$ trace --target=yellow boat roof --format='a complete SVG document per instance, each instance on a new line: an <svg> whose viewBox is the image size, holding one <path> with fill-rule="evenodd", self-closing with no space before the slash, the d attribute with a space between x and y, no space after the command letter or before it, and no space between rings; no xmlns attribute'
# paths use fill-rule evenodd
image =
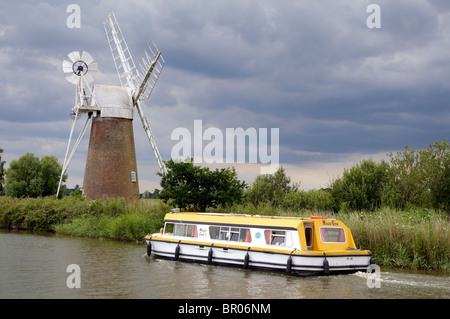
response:
<svg viewBox="0 0 450 319"><path fill-rule="evenodd" d="M165 222L182 222L213 225L216 224L222 225L249 226L257 227L280 228L286 228L297 229L301 222L314 219L314 217L310 218L279 216L242 215L238 214L197 213L186 212L184 213L169 213L165 215Z"/></svg>

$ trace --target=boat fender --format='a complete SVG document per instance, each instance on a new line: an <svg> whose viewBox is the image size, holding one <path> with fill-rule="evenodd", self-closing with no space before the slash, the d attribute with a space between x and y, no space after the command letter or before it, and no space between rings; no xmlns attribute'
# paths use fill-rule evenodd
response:
<svg viewBox="0 0 450 319"><path fill-rule="evenodd" d="M249 255L248 251L250 250L250 247L249 247L245 256L244 261L244 269L248 269L249 261Z"/></svg>
<svg viewBox="0 0 450 319"><path fill-rule="evenodd" d="M152 248L150 240L147 245L147 256L149 256L150 258Z"/></svg>
<svg viewBox="0 0 450 319"><path fill-rule="evenodd" d="M211 264L213 256L213 252L212 247L211 245L209 252L208 253L208 264Z"/></svg>
<svg viewBox="0 0 450 319"><path fill-rule="evenodd" d="M287 260L286 271L288 273L292 272L291 271L292 263L292 256L289 256Z"/></svg>
<svg viewBox="0 0 450 319"><path fill-rule="evenodd" d="M323 263L324 273L325 275L329 275L330 271L329 270L329 263L327 259L326 258L325 252L324 254L325 257Z"/></svg>
<svg viewBox="0 0 450 319"><path fill-rule="evenodd" d="M375 273L375 267L373 267L371 266L375 264L373 257L371 257L369 262L369 266L368 268L370 271L370 273Z"/></svg>
<svg viewBox="0 0 450 319"><path fill-rule="evenodd" d="M181 242L181 240L176 247L175 252L175 260L178 260L180 253L180 245L179 243Z"/></svg>

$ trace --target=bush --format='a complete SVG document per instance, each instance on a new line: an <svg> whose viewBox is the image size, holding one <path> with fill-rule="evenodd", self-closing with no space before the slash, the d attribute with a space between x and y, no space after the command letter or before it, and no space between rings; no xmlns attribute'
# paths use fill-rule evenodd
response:
<svg viewBox="0 0 450 319"><path fill-rule="evenodd" d="M59 200L53 197L43 198L30 198L22 199L6 197L0 197L0 226L6 228L11 228L46 231L51 231L54 225L83 214L89 211L88 201L75 201L67 199Z"/></svg>
<svg viewBox="0 0 450 319"><path fill-rule="evenodd" d="M142 200L133 204L122 206L116 206L122 201L111 200L102 202L102 207L113 207L111 211L105 210L103 214L98 214L98 203L94 203L95 210L94 214L84 216L55 226L56 232L72 235L96 238L100 238L130 241L142 241L146 234L151 233L158 232L164 225L163 219L165 214L170 211L170 207L158 200ZM117 214L119 207L122 213Z"/></svg>
<svg viewBox="0 0 450 319"><path fill-rule="evenodd" d="M388 204L393 208L404 209L412 206L419 207L439 209L450 212L450 144L447 139L442 142L438 141L429 144L428 148L418 150L412 149L406 144L405 150L394 155L390 152L392 174L391 179L385 191L385 197Z"/></svg>
<svg viewBox="0 0 450 319"><path fill-rule="evenodd" d="M282 207L286 195L296 192L298 188L298 184L291 185L291 179L286 174L284 168L280 167L274 174L268 174L258 175L250 188L246 189L245 196L246 201L256 206L268 203L275 207Z"/></svg>
<svg viewBox="0 0 450 319"><path fill-rule="evenodd" d="M130 238L136 239L145 232L151 232L158 231L161 226L164 214L170 211L169 206L157 200L144 200L133 204L127 205L124 199L93 200L93 201L76 199L69 197L60 200L53 197L20 199L7 197L0 197L0 227L28 230L47 231L58 231L81 236L96 237L101 237L126 240ZM122 230L123 237L119 236Z"/></svg>
<svg viewBox="0 0 450 319"><path fill-rule="evenodd" d="M60 175L62 168L55 156L45 156L40 159L31 153L27 153L16 160L11 161L9 168L6 171L6 178L5 193L9 196L22 198L29 197L44 197L56 194L59 182ZM66 181L67 175L64 175L62 181ZM62 197L63 190L62 189L61 195Z"/></svg>
<svg viewBox="0 0 450 319"><path fill-rule="evenodd" d="M337 179L332 182L332 188L331 193L335 202L335 209L339 210L343 207L347 207L352 210L367 210L372 211L382 207L382 196L385 186L388 182L390 174L389 164L383 160L378 164L370 159L363 161L349 169L345 169L342 178Z"/></svg>
<svg viewBox="0 0 450 319"><path fill-rule="evenodd" d="M390 163L383 161L376 163L372 160L365 160L349 169L345 169L342 177L334 180L332 184L331 193L334 199L336 212L342 209L361 211L373 211L383 207L404 210L414 207L429 208L450 212L450 145L447 139L442 142L436 141L424 149L419 150L411 149L407 144L404 151L395 154L389 153Z"/></svg>
<svg viewBox="0 0 450 319"><path fill-rule="evenodd" d="M325 212L324 211L333 211L334 200L329 191L323 190L311 190L307 191L301 190L293 193L289 193L285 195L283 203L283 208L285 209L297 211L304 210Z"/></svg>
<svg viewBox="0 0 450 319"><path fill-rule="evenodd" d="M241 202L244 190L246 186L245 182L238 180L236 172L234 168L224 168L212 171L207 167L193 166L193 159L185 161L175 161L171 159L165 162L168 172L164 174L156 173L162 177L160 183L162 190L156 190L159 198L167 202L171 200L180 208L200 211L204 211L207 207L216 207L222 205L228 205Z"/></svg>

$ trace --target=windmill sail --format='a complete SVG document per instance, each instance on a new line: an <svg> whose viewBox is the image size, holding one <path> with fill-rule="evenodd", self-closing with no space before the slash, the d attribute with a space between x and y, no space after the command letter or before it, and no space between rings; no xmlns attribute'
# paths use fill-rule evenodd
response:
<svg viewBox="0 0 450 319"><path fill-rule="evenodd" d="M132 91L136 91L137 84L135 83L136 73L136 67L130 52L117 21L116 16L112 13L108 15L107 21L104 24L105 30L110 48L116 68L119 78L120 82L122 86L128 86Z"/></svg>
<svg viewBox="0 0 450 319"><path fill-rule="evenodd" d="M151 39L146 48L137 69L136 67L124 37L116 19L115 15L111 13L104 24L106 34L121 85L129 87L133 96L133 102L137 109L143 126L155 155L160 169L162 173L166 173L166 168L158 150L157 146L148 121L144 114L139 101L141 98L149 98L158 79L164 65L164 60Z"/></svg>
<svg viewBox="0 0 450 319"><path fill-rule="evenodd" d="M137 82L140 83L136 97L138 99L146 98L147 99L149 98L154 88L165 63L160 51L157 48L151 38L144 52L138 65L138 69Z"/></svg>
<svg viewBox="0 0 450 319"><path fill-rule="evenodd" d="M75 104L72 110L72 124L57 192L58 197L63 177L70 162L88 127L88 121L92 122L83 186L85 196L91 199L110 197L122 197L129 201L139 199L139 191L132 119L134 106L136 107L161 171L166 174L166 168L158 149L148 121L144 114L140 100L150 97L164 65L164 60L152 40L148 44L137 67L134 62L114 14L109 14L104 25L105 30L121 86L96 85L90 88L89 83L93 81L98 69L97 64L88 52L73 51L68 54L68 58L62 62L62 69L68 82L76 85L76 93ZM72 149L72 138L77 120L84 114L89 115Z"/></svg>

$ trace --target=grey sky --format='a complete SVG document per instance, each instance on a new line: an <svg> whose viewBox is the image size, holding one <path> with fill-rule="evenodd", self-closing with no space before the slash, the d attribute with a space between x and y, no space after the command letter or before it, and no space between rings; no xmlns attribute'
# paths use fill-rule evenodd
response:
<svg viewBox="0 0 450 319"><path fill-rule="evenodd" d="M270 1L266 0L182 1L12 1L0 0L0 148L5 149L2 158L8 162L30 151L39 156L54 155L63 160L71 122L69 114L74 102L75 87L64 79L60 65L70 51L89 51L100 66L95 83L119 85L118 79L102 25L110 11L114 11L136 63L140 57L149 39L153 39L163 54L166 64L152 97L143 104L150 122L163 158L169 160L174 141L170 141L171 132L178 127L193 129L194 120L202 119L204 127L231 128L280 128L280 162L296 182L301 181L303 188L323 188L332 177L365 158L382 159L387 152L402 150L406 144L420 149L437 139L442 140L450 136L450 1L424 0L340 0ZM141 191L158 187L157 163L135 113L135 138ZM88 142L88 134L69 167L68 187L82 183ZM369 15L365 10L371 2L381 7L381 29L369 29L365 21ZM67 5L77 3L81 9L81 29L67 28ZM237 169L241 177L250 181L259 173L259 165L239 165Z"/></svg>

